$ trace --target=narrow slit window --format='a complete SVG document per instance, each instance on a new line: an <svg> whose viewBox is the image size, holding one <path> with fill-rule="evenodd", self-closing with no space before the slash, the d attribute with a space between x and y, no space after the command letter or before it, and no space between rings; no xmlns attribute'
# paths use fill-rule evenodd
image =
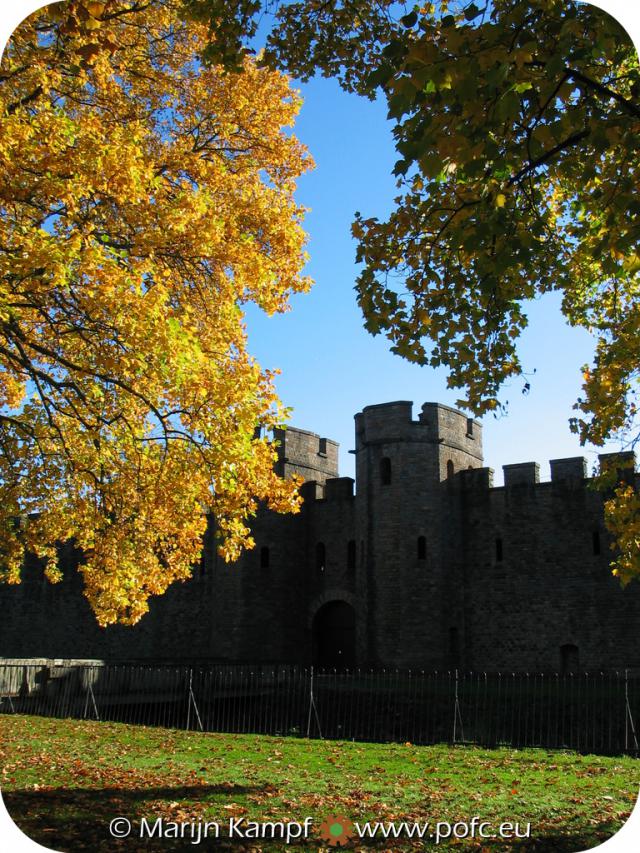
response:
<svg viewBox="0 0 640 853"><path fill-rule="evenodd" d="M453 477L455 472L454 465L453 461L450 458L447 462L447 478L450 479Z"/></svg>
<svg viewBox="0 0 640 853"><path fill-rule="evenodd" d="M260 550L260 568L269 568L270 562L270 549L266 546L262 546Z"/></svg>
<svg viewBox="0 0 640 853"><path fill-rule="evenodd" d="M317 572L322 573L325 571L326 559L326 550L325 546L323 542L318 542L316 545L316 568Z"/></svg>
<svg viewBox="0 0 640 853"><path fill-rule="evenodd" d="M380 464L380 477L382 485L389 485L391 482L391 461L389 457L382 457Z"/></svg>
<svg viewBox="0 0 640 853"><path fill-rule="evenodd" d="M425 560L427 556L427 545L425 536L419 536L417 540L417 560Z"/></svg>
<svg viewBox="0 0 640 853"><path fill-rule="evenodd" d="M496 562L503 562L503 543L502 538L496 538L495 543L495 556Z"/></svg>
<svg viewBox="0 0 640 853"><path fill-rule="evenodd" d="M356 568L356 544L355 540L349 540L347 544L347 569L352 570Z"/></svg>
<svg viewBox="0 0 640 853"><path fill-rule="evenodd" d="M592 532L592 549L594 555L601 555L601 548L600 533L597 529Z"/></svg>

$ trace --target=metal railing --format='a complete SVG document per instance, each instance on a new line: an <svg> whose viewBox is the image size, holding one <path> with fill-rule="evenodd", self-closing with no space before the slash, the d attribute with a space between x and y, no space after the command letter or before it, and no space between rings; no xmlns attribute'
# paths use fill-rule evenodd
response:
<svg viewBox="0 0 640 853"><path fill-rule="evenodd" d="M451 671L367 670L338 671L291 665L61 665L25 664L0 664L0 713L23 713L54 717L85 718L215 732L256 733L379 742L444 743L471 743L485 746L538 747L614 755L624 753L638 755L638 734L634 722L640 719L640 678L626 673L487 673Z"/></svg>

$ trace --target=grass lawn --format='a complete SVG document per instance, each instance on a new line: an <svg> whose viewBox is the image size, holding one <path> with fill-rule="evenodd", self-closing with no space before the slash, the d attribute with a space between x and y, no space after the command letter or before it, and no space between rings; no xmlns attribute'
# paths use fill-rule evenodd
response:
<svg viewBox="0 0 640 853"><path fill-rule="evenodd" d="M476 816L492 825L485 830L495 832L503 821L519 822L521 834L531 824L529 840L440 840L440 846L492 851L509 850L581 851L610 838L623 823L634 806L640 783L640 762L631 758L613 758L538 750L488 750L466 747L365 744L245 735L205 734L118 724L7 715L0 717L0 783L6 807L21 830L40 843L57 851L160 851L214 849L258 851L332 849L318 837L321 823L331 815L362 821L420 821L457 823ZM314 818L307 841L287 844L276 833L276 840L229 837L229 820L245 817L245 824L233 824L241 833L249 821L297 821ZM434 848L434 840L376 838L375 842L352 839L348 847L361 850L405 850ZM217 842L211 837L194 846L195 835L172 841L172 824L216 820L221 828ZM116 816L128 817L134 827L130 838L116 840L109 835L109 821ZM139 838L139 824L143 817L151 827L159 816L164 819L165 838Z"/></svg>

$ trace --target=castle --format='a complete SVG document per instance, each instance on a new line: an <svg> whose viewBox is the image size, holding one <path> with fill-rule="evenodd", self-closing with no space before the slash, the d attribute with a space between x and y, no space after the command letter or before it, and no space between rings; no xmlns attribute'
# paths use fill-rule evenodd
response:
<svg viewBox="0 0 640 853"><path fill-rule="evenodd" d="M98 627L83 596L77 572L56 586L48 584L38 566L29 566L21 586L0 588L0 657L172 661L285 662L344 667L359 666L523 671L640 670L640 583L636 580L623 589L611 574L609 541L603 523L601 495L590 487L583 457L551 460L551 481L540 483L539 466L533 462L504 466L504 486L493 487L491 469L483 467L482 425L449 406L426 402L414 421L410 401L367 406L355 418L356 481L338 475L338 444L294 427L277 432L279 474L302 474L304 503L299 515L280 515L260 510L252 526L256 547L234 564L227 564L215 554L213 529L205 537L202 560L191 581L173 586L165 595L151 602L151 611L134 627ZM628 467L624 473L638 485L639 477ZM623 463L634 455L618 454Z"/></svg>

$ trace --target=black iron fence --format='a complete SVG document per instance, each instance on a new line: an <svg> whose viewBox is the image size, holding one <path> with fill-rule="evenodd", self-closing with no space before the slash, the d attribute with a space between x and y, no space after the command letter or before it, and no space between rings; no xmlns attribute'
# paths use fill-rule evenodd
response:
<svg viewBox="0 0 640 853"><path fill-rule="evenodd" d="M624 753L638 755L638 732L634 724L640 720L640 678L624 672L565 674L390 671L339 671L280 665L218 665L196 666L144 665L56 665L0 663L0 713L23 713L56 717L88 718L214 732L257 733L381 742L440 743L471 743L488 746L563 748L612 755Z"/></svg>

